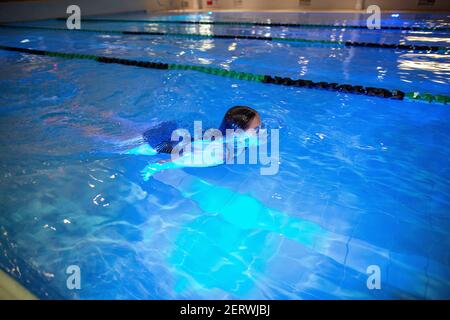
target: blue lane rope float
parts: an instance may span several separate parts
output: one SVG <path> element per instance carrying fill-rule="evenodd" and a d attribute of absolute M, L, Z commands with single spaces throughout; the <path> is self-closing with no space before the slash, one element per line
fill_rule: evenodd
<path fill-rule="evenodd" d="M 329 45 L 347 47 L 362 47 L 373 48 L 394 49 L 410 51 L 422 51 L 442 53 L 447 53 L 450 49 L 450 47 L 417 45 L 395 44 L 358 42 L 348 41 L 319 40 L 296 38 L 288 38 L 261 36 L 228 35 L 220 35 L 210 34 L 206 35 L 202 34 L 172 33 L 159 32 L 137 31 L 103 30 L 95 29 L 77 29 L 69 30 L 66 28 L 39 26 L 0 25 L 1 28 L 24 29 L 51 30 L 60 31 L 71 31 L 95 33 L 131 35 L 169 36 L 191 38 L 203 38 L 230 39 L 261 40 L 283 42 L 294 42 L 317 45 Z"/>
<path fill-rule="evenodd" d="M 241 80 L 251 81 L 269 84 L 335 91 L 352 94 L 356 94 L 389 99 L 417 101 L 446 104 L 450 103 L 450 96 L 414 92 L 406 93 L 400 90 L 391 90 L 382 88 L 368 87 L 357 85 L 330 83 L 322 81 L 318 82 L 302 79 L 292 79 L 288 77 L 282 77 L 241 72 L 218 68 L 194 65 L 171 64 L 158 62 L 144 61 L 135 60 L 75 53 L 66 53 L 16 47 L 6 46 L 0 45 L 0 49 L 8 51 L 37 55 L 70 59 L 83 59 L 92 60 L 103 63 L 108 63 L 147 68 L 165 70 L 187 70 L 201 72 L 214 75 L 233 78 Z"/>
<path fill-rule="evenodd" d="M 364 25 L 341 25 L 319 24 L 293 23 L 260 22 L 250 22 L 244 21 L 240 22 L 232 21 L 197 21 L 189 20 L 191 21 L 179 20 L 135 20 L 121 19 L 83 18 L 82 21 L 91 22 L 122 23 L 138 23 L 161 24 L 179 24 L 183 25 L 187 24 L 200 25 L 215 25 L 238 26 L 252 26 L 275 27 L 309 28 L 332 28 L 365 29 L 370 30 Z M 446 32 L 450 31 L 450 27 L 442 26 L 382 26 L 381 30 L 423 31 L 441 31 Z M 68 18 L 59 18 L 56 20 L 65 20 Z"/>

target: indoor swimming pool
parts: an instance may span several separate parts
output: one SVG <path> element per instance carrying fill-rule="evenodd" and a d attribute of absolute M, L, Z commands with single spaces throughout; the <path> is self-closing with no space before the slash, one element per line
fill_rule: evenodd
<path fill-rule="evenodd" d="M 82 22 L 82 31 L 65 30 L 65 21 L 58 19 L 16 23 L 0 28 L 0 47 L 21 48 L 76 55 L 71 58 L 0 49 L 0 268 L 42 299 L 435 299 L 450 298 L 450 104 L 436 98 L 413 101 L 411 95 L 396 99 L 295 85 L 278 85 L 171 66 L 199 66 L 243 73 L 385 89 L 444 98 L 450 94 L 450 16 L 443 14 L 384 14 L 381 26 L 401 26 L 407 29 L 373 30 L 341 26 L 365 26 L 365 16 L 354 14 L 234 13 L 153 15 L 138 13 L 97 17 Z M 279 173 L 261 176 L 259 165 L 224 165 L 207 168 L 189 168 L 163 171 L 144 181 L 141 170 L 160 157 L 124 154 L 121 150 L 153 124 L 173 120 L 191 129 L 195 121 L 202 121 L 204 128 L 218 127 L 227 108 L 242 104 L 257 109 L 267 129 L 279 129 L 280 143 Z M 101 63 L 80 54 L 168 64 L 167 71 L 114 63 Z M 81 289 L 72 291 L 67 285 L 67 267 L 76 265 L 81 271 Z M 368 289 L 368 267 L 377 266 L 381 272 L 381 289 Z M 347 42 L 406 45 L 410 49 L 343 45 Z M 310 24 L 300 27 L 216 23 L 243 22 Z M 268 39 L 214 38 L 210 35 L 264 37 Z M 414 50 L 414 46 L 439 47 L 435 50 Z M 203 21 L 211 24 L 175 23 L 179 21 Z M 122 31 L 144 32 L 127 34 Z"/>

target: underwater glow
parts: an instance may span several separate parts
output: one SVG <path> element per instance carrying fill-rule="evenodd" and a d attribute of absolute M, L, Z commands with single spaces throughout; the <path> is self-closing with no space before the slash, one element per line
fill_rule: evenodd
<path fill-rule="evenodd" d="M 154 178 L 163 183 L 174 187 L 182 193 L 184 197 L 192 200 L 200 207 L 204 214 L 181 228 L 168 262 L 178 269 L 177 274 L 189 274 L 189 277 L 182 277 L 177 280 L 176 289 L 180 292 L 185 290 L 185 286 L 205 288 L 218 288 L 234 294 L 238 297 L 248 292 L 255 284 L 252 274 L 258 274 L 264 271 L 265 261 L 276 253 L 276 247 L 281 238 L 291 239 L 306 247 L 318 250 L 324 246 L 323 242 L 331 235 L 317 224 L 298 218 L 293 218 L 288 215 L 266 207 L 258 200 L 248 195 L 238 193 L 226 188 L 211 184 L 189 175 L 180 170 L 174 170 L 156 174 Z"/>

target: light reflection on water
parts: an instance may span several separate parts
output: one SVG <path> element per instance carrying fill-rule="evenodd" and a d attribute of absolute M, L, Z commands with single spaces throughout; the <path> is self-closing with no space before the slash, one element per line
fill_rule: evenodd
<path fill-rule="evenodd" d="M 450 68 L 450 61 L 447 55 L 439 54 L 412 53 L 407 53 L 399 56 L 398 63 L 398 68 L 401 70 L 417 70 L 430 71 L 437 75 L 447 75 L 447 79 L 449 78 Z M 435 59 L 435 61 L 430 61 L 430 59 Z"/>

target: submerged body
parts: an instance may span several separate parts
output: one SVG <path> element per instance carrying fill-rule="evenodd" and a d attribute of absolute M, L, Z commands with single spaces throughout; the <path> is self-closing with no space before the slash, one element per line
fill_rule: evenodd
<path fill-rule="evenodd" d="M 211 129 L 205 132 L 203 139 L 192 140 L 190 136 L 174 135 L 179 129 L 176 122 L 163 122 L 145 131 L 143 135 L 144 144 L 129 150 L 124 153 L 127 154 L 153 156 L 159 154 L 171 154 L 171 159 L 150 163 L 146 166 L 142 172 L 144 180 L 148 180 L 152 175 L 162 170 L 187 167 L 208 167 L 220 165 L 239 155 L 247 148 L 251 146 L 257 146 L 258 142 L 257 136 L 261 122 L 259 114 L 254 110 L 248 107 L 237 106 L 228 110 L 224 117 L 219 129 L 212 134 L 207 134 Z"/>

